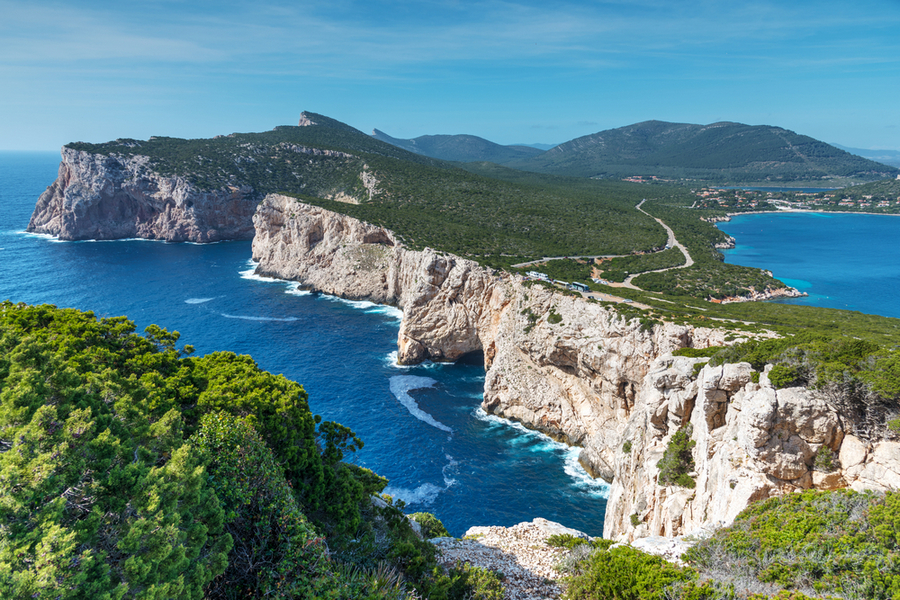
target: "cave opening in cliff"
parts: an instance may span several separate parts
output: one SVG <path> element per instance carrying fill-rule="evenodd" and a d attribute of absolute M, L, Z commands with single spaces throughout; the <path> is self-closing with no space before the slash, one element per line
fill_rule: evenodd
<path fill-rule="evenodd" d="M 479 350 L 472 351 L 463 355 L 457 360 L 457 364 L 480 366 L 484 366 L 484 351 L 479 349 Z"/>

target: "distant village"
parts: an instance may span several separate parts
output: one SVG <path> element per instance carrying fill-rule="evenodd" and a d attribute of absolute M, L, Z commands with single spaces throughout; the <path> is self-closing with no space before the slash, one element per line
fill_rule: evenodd
<path fill-rule="evenodd" d="M 724 209 L 730 212 L 783 210 L 855 210 L 879 212 L 900 212 L 900 195 L 886 194 L 865 194 L 855 197 L 852 192 L 842 190 L 804 191 L 791 192 L 717 188 L 709 187 L 694 191 L 697 198 L 691 208 L 712 209 Z"/>

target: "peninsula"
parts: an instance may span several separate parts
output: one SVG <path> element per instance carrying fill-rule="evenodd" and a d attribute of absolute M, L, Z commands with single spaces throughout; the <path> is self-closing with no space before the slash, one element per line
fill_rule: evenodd
<path fill-rule="evenodd" d="M 755 502 L 796 492 L 838 490 L 891 492 L 900 487 L 900 446 L 896 416 L 898 370 L 896 321 L 839 311 L 770 304 L 721 302 L 792 293 L 765 271 L 724 264 L 717 249 L 729 239 L 706 220 L 718 209 L 697 209 L 697 196 L 687 188 L 540 175 L 487 164 L 458 167 L 386 144 L 321 115 L 304 113 L 299 125 L 259 134 L 235 134 L 212 140 L 120 140 L 101 145 L 73 144 L 65 147 L 58 180 L 40 197 L 28 229 L 70 239 L 139 237 L 198 242 L 252 237 L 256 274 L 294 281 L 323 293 L 393 305 L 404 312 L 397 341 L 399 362 L 452 361 L 473 353 L 482 354 L 486 371 L 483 409 L 582 448 L 579 460 L 587 471 L 612 483 L 604 527 L 605 538 L 630 542 L 662 536 L 672 538 L 728 526 Z M 537 262 L 549 281 L 529 279 L 525 272 Z M 558 283 L 564 277 L 588 291 L 573 291 Z"/>

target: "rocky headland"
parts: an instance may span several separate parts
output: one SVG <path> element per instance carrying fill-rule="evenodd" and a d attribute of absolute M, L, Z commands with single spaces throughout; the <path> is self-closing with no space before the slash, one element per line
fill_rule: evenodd
<path fill-rule="evenodd" d="M 280 195 L 268 195 L 256 210 L 253 252 L 258 274 L 292 280 L 324 293 L 394 305 L 404 312 L 397 343 L 399 362 L 452 361 L 472 352 L 483 352 L 486 373 L 483 409 L 583 448 L 580 461 L 591 474 L 612 482 L 603 536 L 622 540 L 681 535 L 709 525 L 727 524 L 752 501 L 807 488 L 891 489 L 900 487 L 899 447 L 895 442 L 871 442 L 853 435 L 853 423 L 820 393 L 804 388 L 774 389 L 764 372 L 754 374 L 748 363 L 704 367 L 705 360 L 671 356 L 673 351 L 687 347 L 701 348 L 725 344 L 726 330 L 661 323 L 648 327 L 588 299 L 568 295 L 487 269 L 470 260 L 431 250 L 413 251 L 404 248 L 390 231 Z M 657 464 L 674 434 L 688 425 L 693 445 L 695 489 L 659 484 Z M 836 458 L 828 472 L 815 463 L 824 448 Z"/>
<path fill-rule="evenodd" d="M 162 176 L 151 167 L 149 158 L 141 155 L 123 156 L 95 154 L 63 147 L 57 179 L 39 198 L 27 228 L 28 232 L 54 235 L 64 240 L 143 238 L 173 241 L 210 242 L 228 239 L 250 239 L 253 235 L 252 217 L 258 198 L 247 184 L 205 192 L 182 176 Z"/>

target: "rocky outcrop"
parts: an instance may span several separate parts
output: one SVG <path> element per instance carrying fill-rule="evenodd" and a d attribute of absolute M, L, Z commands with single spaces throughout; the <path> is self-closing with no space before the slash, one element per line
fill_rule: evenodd
<path fill-rule="evenodd" d="M 582 447 L 581 462 L 590 473 L 612 482 L 604 536 L 629 540 L 656 535 L 675 536 L 732 519 L 752 501 L 800 489 L 845 487 L 882 489 L 900 486 L 900 458 L 897 443 L 870 444 L 847 434 L 843 416 L 822 397 L 804 388 L 774 390 L 765 374 L 754 374 L 748 365 L 702 366 L 702 360 L 671 356 L 678 348 L 722 345 L 731 332 L 665 323 L 647 326 L 597 302 L 492 271 L 458 257 L 429 250 L 409 251 L 387 230 L 283 196 L 268 195 L 256 211 L 253 255 L 259 274 L 298 281 L 310 288 L 343 297 L 396 305 L 404 312 L 397 343 L 399 362 L 451 361 L 471 352 L 483 351 L 486 371 L 483 409 Z M 657 465 L 674 433 L 690 424 L 693 443 L 695 489 L 659 485 Z M 827 472 L 817 457 L 826 455 L 841 467 Z"/>
<path fill-rule="evenodd" d="M 820 393 L 801 387 L 774 389 L 765 373 L 755 373 L 747 363 L 699 367 L 704 360 L 667 356 L 657 359 L 648 372 L 629 420 L 616 447 L 615 470 L 604 527 L 604 536 L 628 541 L 650 536 L 672 537 L 718 525 L 728 525 L 751 502 L 804 489 L 833 489 L 850 487 L 859 491 L 900 489 L 900 444 L 888 441 L 868 443 L 846 432 L 850 429 L 847 418 Z M 695 489 L 673 485 L 660 485 L 658 463 L 676 432 L 685 427 L 692 433 Z"/>
<path fill-rule="evenodd" d="M 250 239 L 253 234 L 252 216 L 255 210 L 257 199 L 249 186 L 232 187 L 211 191 L 202 191 L 181 176 L 162 176 L 149 167 L 149 159 L 145 156 L 109 156 L 85 152 L 63 147 L 57 179 L 39 198 L 27 229 L 29 232 L 51 234 L 64 240 L 142 238 L 176 241 L 209 242 L 227 239 Z"/>

